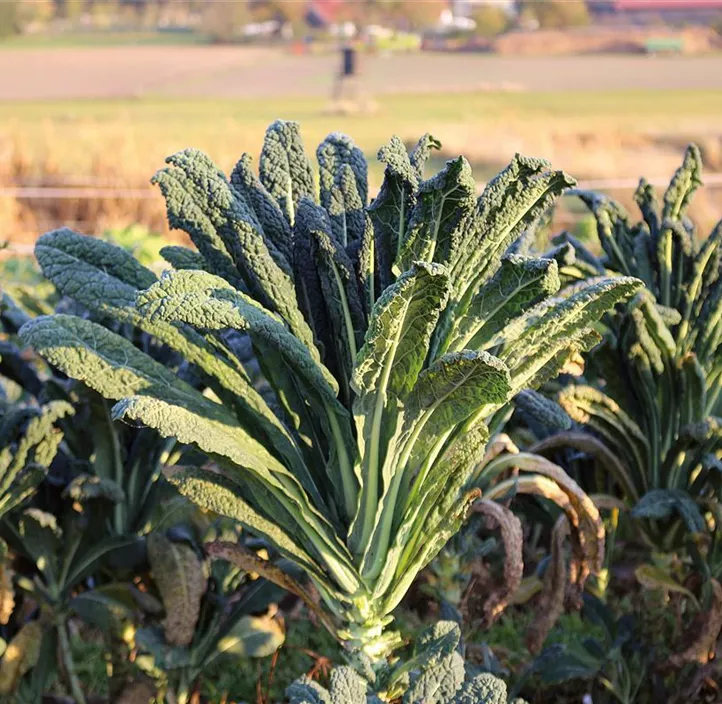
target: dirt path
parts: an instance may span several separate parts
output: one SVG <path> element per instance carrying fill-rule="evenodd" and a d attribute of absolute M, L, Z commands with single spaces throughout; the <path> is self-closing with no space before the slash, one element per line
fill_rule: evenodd
<path fill-rule="evenodd" d="M 247 98 L 274 98 L 288 96 L 327 96 L 337 63 L 337 56 L 294 56 L 270 50 L 229 47 L 115 47 L 109 48 L 0 50 L 0 100 L 99 98 L 129 98 L 147 95 Z M 494 89 L 531 91 L 649 89 L 722 89 L 722 55 L 683 57 L 612 56 L 556 57 L 509 57 L 482 55 L 423 54 L 365 57 L 363 62 L 364 78 L 368 90 L 374 94 L 466 91 Z"/>

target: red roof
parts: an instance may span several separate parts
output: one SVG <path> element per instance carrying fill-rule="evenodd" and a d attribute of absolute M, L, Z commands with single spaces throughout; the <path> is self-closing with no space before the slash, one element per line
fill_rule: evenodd
<path fill-rule="evenodd" d="M 722 0 L 615 0 L 614 5 L 616 10 L 684 10 L 707 9 L 714 9 L 718 8 L 722 10 Z"/>
<path fill-rule="evenodd" d="M 344 0 L 312 0 L 310 4 L 310 10 L 322 17 L 325 22 L 333 22 L 339 12 L 344 4 Z"/>

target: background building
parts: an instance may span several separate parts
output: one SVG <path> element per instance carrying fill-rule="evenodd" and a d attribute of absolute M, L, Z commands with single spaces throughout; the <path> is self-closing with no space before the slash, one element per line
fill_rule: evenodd
<path fill-rule="evenodd" d="M 606 22 L 645 24 L 656 23 L 685 24 L 705 24 L 722 16 L 722 0 L 588 0 L 587 4 L 594 17 L 597 21 Z"/>

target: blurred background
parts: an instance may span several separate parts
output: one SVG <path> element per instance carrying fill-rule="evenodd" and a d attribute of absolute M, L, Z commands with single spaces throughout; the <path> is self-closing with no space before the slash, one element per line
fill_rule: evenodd
<path fill-rule="evenodd" d="M 0 0 L 0 236 L 6 255 L 30 253 L 33 240 L 43 232 L 64 224 L 86 234 L 113 233 L 114 239 L 160 247 L 167 233 L 162 197 L 148 182 L 166 156 L 189 145 L 205 150 L 226 171 L 245 150 L 257 155 L 266 125 L 276 118 L 299 119 L 309 153 L 330 131 L 346 131 L 372 158 L 393 133 L 410 143 L 429 131 L 443 143 L 438 160 L 466 154 L 481 185 L 519 152 L 545 157 L 589 187 L 607 191 L 629 206 L 640 175 L 663 185 L 680 162 L 685 144 L 695 140 L 703 152 L 706 188 L 695 200 L 693 216 L 705 232 L 722 214 L 722 0 L 48 0 Z M 571 197 L 556 214 L 558 224 L 585 239 L 595 228 Z M 372 190 L 381 182 L 381 168 L 371 169 Z"/>

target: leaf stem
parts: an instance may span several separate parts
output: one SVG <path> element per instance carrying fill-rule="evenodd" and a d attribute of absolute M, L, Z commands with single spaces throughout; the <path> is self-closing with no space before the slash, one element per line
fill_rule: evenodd
<path fill-rule="evenodd" d="M 346 513 L 350 521 L 353 519 L 357 510 L 358 498 L 358 492 L 356 488 L 356 479 L 352 469 L 347 447 L 344 442 L 338 419 L 333 409 L 325 402 L 325 408 L 331 430 L 336 448 L 341 476 Z"/>
<path fill-rule="evenodd" d="M 74 700 L 78 704 L 86 704 L 86 700 L 74 666 L 70 642 L 67 630 L 67 618 L 59 615 L 56 619 L 56 626 L 58 633 L 60 654 L 68 681 L 68 685 Z"/>

